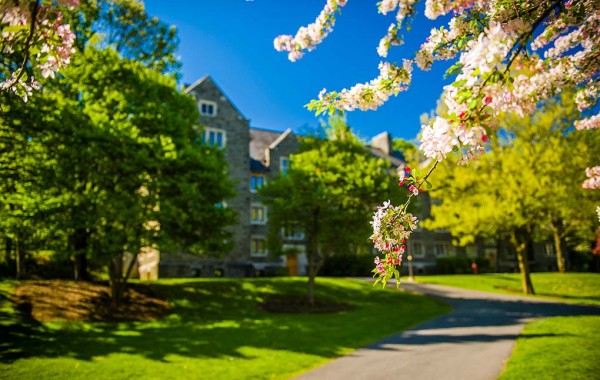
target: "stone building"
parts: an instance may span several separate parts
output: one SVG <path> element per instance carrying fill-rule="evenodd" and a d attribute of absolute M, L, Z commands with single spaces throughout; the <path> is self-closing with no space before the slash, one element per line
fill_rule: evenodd
<path fill-rule="evenodd" d="M 257 189 L 288 170 L 290 161 L 290 155 L 298 150 L 298 142 L 297 138 L 290 129 L 280 132 L 251 128 L 250 134 L 250 253 L 255 267 L 268 272 L 269 260 L 267 253 L 268 217 L 268 208 L 262 204 L 257 193 Z M 302 231 L 292 228 L 281 231 L 284 242 L 283 250 L 295 250 L 298 254 L 284 256 L 281 263 L 288 268 L 288 274 L 305 274 L 307 262 L 305 252 L 304 235 Z"/>
<path fill-rule="evenodd" d="M 289 165 L 289 155 L 297 150 L 298 144 L 296 137 L 289 128 L 283 132 L 259 129 L 250 127 L 249 121 L 217 85 L 210 76 L 205 76 L 185 89 L 196 98 L 199 111 L 199 125 L 203 127 L 203 142 L 223 149 L 228 163 L 230 176 L 234 182 L 235 197 L 224 201 L 224 206 L 234 209 L 237 214 L 237 225 L 231 226 L 233 249 L 229 252 L 221 252 L 210 258 L 181 254 L 162 254 L 161 259 L 161 276 L 211 275 L 242 276 L 272 274 L 288 265 L 292 273 L 304 273 L 303 266 L 304 258 L 300 254 L 296 264 L 286 262 L 285 258 L 276 261 L 268 255 L 267 246 L 268 224 L 268 211 L 266 206 L 262 204 L 258 196 L 258 189 L 287 169 Z M 291 244 L 302 246 L 303 236 L 291 236 Z"/>
<path fill-rule="evenodd" d="M 188 86 L 186 91 L 196 98 L 199 111 L 199 123 L 203 128 L 203 142 L 223 148 L 229 167 L 230 176 L 234 180 L 236 197 L 224 201 L 224 206 L 234 209 L 238 216 L 237 224 L 231 227 L 233 248 L 230 252 L 221 252 L 211 258 L 180 254 L 160 253 L 160 276 L 239 276 L 272 275 L 281 271 L 294 275 L 306 275 L 307 264 L 303 231 L 292 226 L 281 231 L 283 239 L 283 250 L 291 253 L 278 259 L 268 256 L 267 244 L 269 212 L 267 207 L 261 203 L 257 190 L 289 168 L 289 156 L 298 149 L 298 139 L 289 128 L 282 132 L 251 127 L 249 121 L 217 85 L 209 75 Z M 412 256 L 411 264 L 415 274 L 435 273 L 437 258 L 458 256 L 486 258 L 492 271 L 513 271 L 517 269 L 515 256 L 505 239 L 479 240 L 471 247 L 455 247 L 452 243 L 452 236 L 445 230 L 430 231 L 419 227 L 408 242 L 407 253 Z M 388 132 L 384 132 L 371 139 L 367 147 L 373 155 L 388 160 L 392 169 L 402 170 L 405 165 L 403 154 L 392 149 L 392 137 Z M 531 244 L 530 263 L 533 269 L 547 270 L 556 265 L 551 244 Z M 429 217 L 432 200 L 425 193 L 419 196 L 420 206 L 417 217 L 421 220 Z"/>

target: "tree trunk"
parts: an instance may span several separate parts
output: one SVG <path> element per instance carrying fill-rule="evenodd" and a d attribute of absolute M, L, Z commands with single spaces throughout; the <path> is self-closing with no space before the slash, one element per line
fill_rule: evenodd
<path fill-rule="evenodd" d="M 526 241 L 520 241 L 517 237 L 517 233 L 513 231 L 511 234 L 511 241 L 516 252 L 519 268 L 521 274 L 522 282 L 522 287 L 524 294 L 535 294 L 531 279 L 530 274 L 526 249 Z"/>
<path fill-rule="evenodd" d="M 315 276 L 314 259 L 312 254 L 310 254 L 308 259 L 309 263 L 308 283 L 307 284 L 307 300 L 310 305 L 314 305 L 314 292 Z"/>
<path fill-rule="evenodd" d="M 312 223 L 311 230 L 308 237 L 308 247 L 307 251 L 308 259 L 308 273 L 307 296 L 307 300 L 310 305 L 314 305 L 314 288 L 316 275 L 318 269 L 315 264 L 315 259 L 317 258 L 319 241 L 319 216 L 320 210 L 317 206 L 312 213 Z"/>
<path fill-rule="evenodd" d="M 86 255 L 84 253 L 80 253 L 75 255 L 74 276 L 76 281 L 89 281 L 90 277 L 87 268 L 88 268 L 87 259 Z"/>
<path fill-rule="evenodd" d="M 88 271 L 88 263 L 86 254 L 88 233 L 85 229 L 80 228 L 75 231 L 71 237 L 72 241 L 73 249 L 75 253 L 74 278 L 79 281 L 87 281 L 90 279 Z"/>
<path fill-rule="evenodd" d="M 525 249 L 517 249 L 517 257 L 520 271 L 522 280 L 522 289 L 525 294 L 535 294 L 533 286 L 531 281 L 528 262 L 526 255 Z"/>
<path fill-rule="evenodd" d="M 10 262 L 11 255 L 12 249 L 12 239 L 8 237 L 6 237 L 5 240 L 5 260 L 6 262 Z"/>
<path fill-rule="evenodd" d="M 21 246 L 20 241 L 17 237 L 14 242 L 15 242 L 16 269 L 16 277 L 17 279 L 21 279 L 25 277 L 26 273 L 25 258 L 25 253 Z"/>
<path fill-rule="evenodd" d="M 113 308 L 117 307 L 122 303 L 127 283 L 137 258 L 137 254 L 132 257 L 132 259 L 127 268 L 123 268 L 123 261 L 124 257 L 123 254 L 119 254 L 109 262 L 109 273 L 111 292 L 111 305 Z"/>
<path fill-rule="evenodd" d="M 11 264 L 11 257 L 13 246 L 13 241 L 11 238 L 7 237 L 5 239 L 5 262 L 8 266 L 10 262 Z"/>
<path fill-rule="evenodd" d="M 111 306 L 114 308 L 121 304 L 123 296 L 124 287 L 122 286 L 123 274 L 123 255 L 119 254 L 114 257 L 109 263 L 109 280 L 111 291 Z"/>
<path fill-rule="evenodd" d="M 564 273 L 566 271 L 564 255 L 563 255 L 561 238 L 559 232 L 557 228 L 553 226 L 552 228 L 552 232 L 554 244 L 554 248 L 556 255 L 557 264 L 558 270 L 560 273 Z"/>

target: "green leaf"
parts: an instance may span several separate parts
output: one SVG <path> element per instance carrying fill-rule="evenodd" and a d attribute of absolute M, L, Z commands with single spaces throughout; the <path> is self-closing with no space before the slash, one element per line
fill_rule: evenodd
<path fill-rule="evenodd" d="M 456 81 L 452 83 L 453 88 L 454 87 L 458 87 L 456 88 L 460 87 L 466 83 L 467 83 L 467 80 L 463 79 L 463 80 Z"/>
<path fill-rule="evenodd" d="M 472 93 L 470 89 L 467 89 L 463 87 L 460 91 L 459 89 L 459 94 L 457 98 L 457 102 L 460 103 L 462 103 L 468 99 L 472 96 Z"/>
<path fill-rule="evenodd" d="M 7 26 L 2 28 L 2 33 L 17 33 L 21 31 L 27 30 L 29 26 L 27 25 L 10 25 L 12 26 Z"/>
<path fill-rule="evenodd" d="M 478 99 L 474 98 L 469 101 L 468 106 L 469 109 L 472 110 L 476 108 L 478 104 Z"/>

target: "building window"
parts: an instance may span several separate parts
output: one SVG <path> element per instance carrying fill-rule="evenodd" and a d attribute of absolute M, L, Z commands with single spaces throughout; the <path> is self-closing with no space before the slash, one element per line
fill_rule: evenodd
<path fill-rule="evenodd" d="M 250 189 L 253 192 L 255 192 L 265 185 L 266 180 L 264 176 L 265 175 L 254 174 L 251 176 Z"/>
<path fill-rule="evenodd" d="M 200 100 L 199 103 L 199 110 L 201 115 L 206 116 L 212 117 L 216 116 L 217 112 L 217 106 L 216 102 L 205 100 Z"/>
<path fill-rule="evenodd" d="M 439 257 L 442 256 L 448 256 L 453 254 L 453 248 L 454 248 L 451 244 L 445 243 L 436 243 L 434 246 L 434 251 L 435 255 Z"/>
<path fill-rule="evenodd" d="M 490 238 L 486 239 L 485 238 L 484 243 L 485 245 L 491 247 L 495 247 L 497 246 L 497 242 L 496 239 Z"/>
<path fill-rule="evenodd" d="M 547 257 L 548 256 L 556 256 L 554 246 L 554 244 L 550 243 L 546 243 L 544 246 L 544 251 Z"/>
<path fill-rule="evenodd" d="M 416 241 L 414 242 L 412 242 L 412 256 L 415 257 L 421 257 L 421 258 L 425 256 L 425 248 L 423 244 L 423 243 Z"/>
<path fill-rule="evenodd" d="M 286 225 L 283 229 L 282 227 L 282 235 L 283 239 L 288 240 L 303 240 L 305 236 L 304 237 L 304 232 L 302 227 L 299 224 L 295 223 L 294 223 Z"/>
<path fill-rule="evenodd" d="M 211 146 L 215 146 L 219 148 L 224 148 L 226 141 L 226 135 L 225 131 L 219 129 L 211 128 L 205 128 L 204 133 L 204 143 L 205 143 Z"/>
<path fill-rule="evenodd" d="M 290 166 L 289 158 L 285 157 L 281 157 L 280 160 L 280 173 L 285 174 L 287 174 L 288 171 Z"/>
<path fill-rule="evenodd" d="M 265 224 L 267 221 L 267 209 L 266 207 L 262 205 L 257 204 L 255 205 L 251 205 L 251 223 L 254 224 Z"/>
<path fill-rule="evenodd" d="M 261 237 L 253 237 L 251 240 L 251 256 L 265 256 L 267 255 L 266 244 L 266 239 Z"/>

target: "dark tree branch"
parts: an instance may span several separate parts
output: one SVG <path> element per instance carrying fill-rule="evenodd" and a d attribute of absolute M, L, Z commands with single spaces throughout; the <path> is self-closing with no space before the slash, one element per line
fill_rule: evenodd
<path fill-rule="evenodd" d="M 35 32 L 35 26 L 38 12 L 40 8 L 41 4 L 41 0 L 36 0 L 34 7 L 32 10 L 31 19 L 31 23 L 28 36 L 25 43 L 24 54 L 23 62 L 18 70 L 19 72 L 18 76 L 11 81 L 13 82 L 9 84 L 9 88 L 19 81 L 25 71 L 26 65 L 29 60 L 31 43 Z"/>

